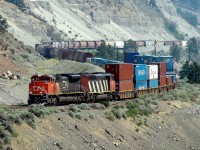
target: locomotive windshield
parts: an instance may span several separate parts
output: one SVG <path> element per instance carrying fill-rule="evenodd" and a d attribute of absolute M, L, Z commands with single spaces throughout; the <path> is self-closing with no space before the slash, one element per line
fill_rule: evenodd
<path fill-rule="evenodd" d="M 31 81 L 46 81 L 50 82 L 55 81 L 55 78 L 49 77 L 51 76 L 44 75 L 42 76 L 33 76 L 31 77 Z"/>

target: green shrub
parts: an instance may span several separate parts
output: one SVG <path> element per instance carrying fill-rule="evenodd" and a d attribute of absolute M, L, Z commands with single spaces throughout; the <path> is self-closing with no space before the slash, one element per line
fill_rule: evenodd
<path fill-rule="evenodd" d="M 78 108 L 79 108 L 83 110 L 90 110 L 90 107 L 87 105 L 89 104 L 83 103 L 79 105 L 78 104 Z"/>
<path fill-rule="evenodd" d="M 81 114 L 77 113 L 76 112 L 75 117 L 80 120 L 82 119 L 82 118 Z"/>
<path fill-rule="evenodd" d="M 137 125 L 140 126 L 143 124 L 142 120 L 138 120 Z"/>
<path fill-rule="evenodd" d="M 68 114 L 70 117 L 74 118 L 75 117 L 75 113 L 73 111 L 69 111 Z"/>
<path fill-rule="evenodd" d="M 106 112 L 105 114 L 107 119 L 111 121 L 114 121 L 115 116 L 114 115 L 112 112 Z"/>
<path fill-rule="evenodd" d="M 113 109 L 112 112 L 114 116 L 118 119 L 121 119 L 123 116 L 123 118 L 127 118 L 126 114 L 124 109 L 120 108 L 118 109 Z"/>
<path fill-rule="evenodd" d="M 75 104 L 70 104 L 69 106 L 69 110 L 75 113 L 82 111 L 78 108 L 77 107 Z"/>
<path fill-rule="evenodd" d="M 89 118 L 94 119 L 95 117 L 95 115 L 90 113 L 89 116 Z"/>
<path fill-rule="evenodd" d="M 45 106 L 39 105 L 33 105 L 29 110 L 29 112 L 33 113 L 35 116 L 40 117 L 44 117 L 45 115 L 49 115 L 51 112 L 49 109 L 44 107 Z"/>
<path fill-rule="evenodd" d="M 30 126 L 34 129 L 36 128 L 35 119 L 35 115 L 32 113 L 26 110 L 21 112 L 20 111 L 20 116 L 23 121 L 24 121 Z"/>
<path fill-rule="evenodd" d="M 93 105 L 92 103 L 90 107 L 93 109 L 97 110 L 101 110 L 105 109 L 105 106 L 98 103 L 94 103 Z"/>
<path fill-rule="evenodd" d="M 99 103 L 105 106 L 105 107 L 109 107 L 110 105 L 109 101 L 102 101 Z"/>
<path fill-rule="evenodd" d="M 139 132 L 139 128 L 136 128 L 135 131 L 138 132 Z"/>

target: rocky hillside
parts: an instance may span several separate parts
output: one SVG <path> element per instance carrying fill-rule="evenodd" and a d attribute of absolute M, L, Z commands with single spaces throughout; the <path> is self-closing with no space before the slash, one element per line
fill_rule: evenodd
<path fill-rule="evenodd" d="M 124 40 L 131 39 L 138 40 L 153 39 L 151 40 L 160 39 L 171 40 L 176 38 L 167 30 L 164 24 L 165 20 L 171 21 L 177 24 L 177 29 L 181 34 L 186 35 L 185 38 L 196 36 L 200 36 L 196 29 L 189 24 L 177 14 L 174 4 L 168 0 L 156 0 L 156 5 L 152 5 L 149 1 L 145 0 L 129 1 L 120 0 L 116 1 L 104 0 L 64 0 L 38 1 L 24 1 L 23 5 L 17 6 L 12 3 L 8 3 L 9 0 L 0 0 L 0 15 L 4 16 L 8 21 L 10 26 L 9 31 L 11 33 L 18 39 L 28 45 L 34 46 L 35 43 L 40 41 L 49 39 L 52 37 L 55 39 L 63 39 L 67 40 L 71 39 L 82 40 L 97 40 L 104 39 L 109 40 L 113 39 L 118 40 Z"/>

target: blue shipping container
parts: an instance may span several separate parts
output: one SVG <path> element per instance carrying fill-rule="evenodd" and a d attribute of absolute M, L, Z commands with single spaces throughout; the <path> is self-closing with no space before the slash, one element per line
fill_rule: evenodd
<path fill-rule="evenodd" d="M 139 55 L 139 53 L 137 52 L 124 52 L 124 63 L 134 63 L 134 57 L 135 55 Z"/>
<path fill-rule="evenodd" d="M 148 88 L 154 88 L 158 87 L 158 80 L 148 80 L 147 85 L 148 83 Z"/>
<path fill-rule="evenodd" d="M 153 57 L 155 56 L 151 55 L 144 55 L 143 57 L 145 65 L 146 64 L 154 62 L 153 61 Z"/>
<path fill-rule="evenodd" d="M 176 75 L 172 75 L 172 82 L 175 83 L 176 81 Z"/>
<path fill-rule="evenodd" d="M 138 90 L 147 89 L 147 80 L 143 81 L 140 81 L 134 82 L 134 88 Z"/>
<path fill-rule="evenodd" d="M 134 58 L 134 64 L 144 64 L 144 57 L 139 55 L 136 55 L 132 58 Z"/>
<path fill-rule="evenodd" d="M 173 57 L 171 56 L 160 56 L 160 58 L 162 62 L 166 62 L 166 71 L 169 72 L 173 72 Z"/>
<path fill-rule="evenodd" d="M 133 64 L 133 71 L 134 69 L 133 76 L 133 80 L 136 81 L 140 81 L 147 80 L 147 65 L 145 64 Z"/>
<path fill-rule="evenodd" d="M 156 62 L 161 62 L 160 57 L 161 56 L 153 56 L 153 60 L 151 61 Z"/>
<path fill-rule="evenodd" d="M 166 72 L 166 75 L 176 75 L 176 73 L 174 72 Z"/>

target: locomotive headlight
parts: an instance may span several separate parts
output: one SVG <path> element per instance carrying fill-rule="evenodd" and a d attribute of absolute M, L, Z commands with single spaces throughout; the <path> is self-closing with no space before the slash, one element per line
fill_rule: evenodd
<path fill-rule="evenodd" d="M 32 92 L 29 93 L 32 94 Z"/>
<path fill-rule="evenodd" d="M 39 93 L 42 94 L 42 92 Z"/>

